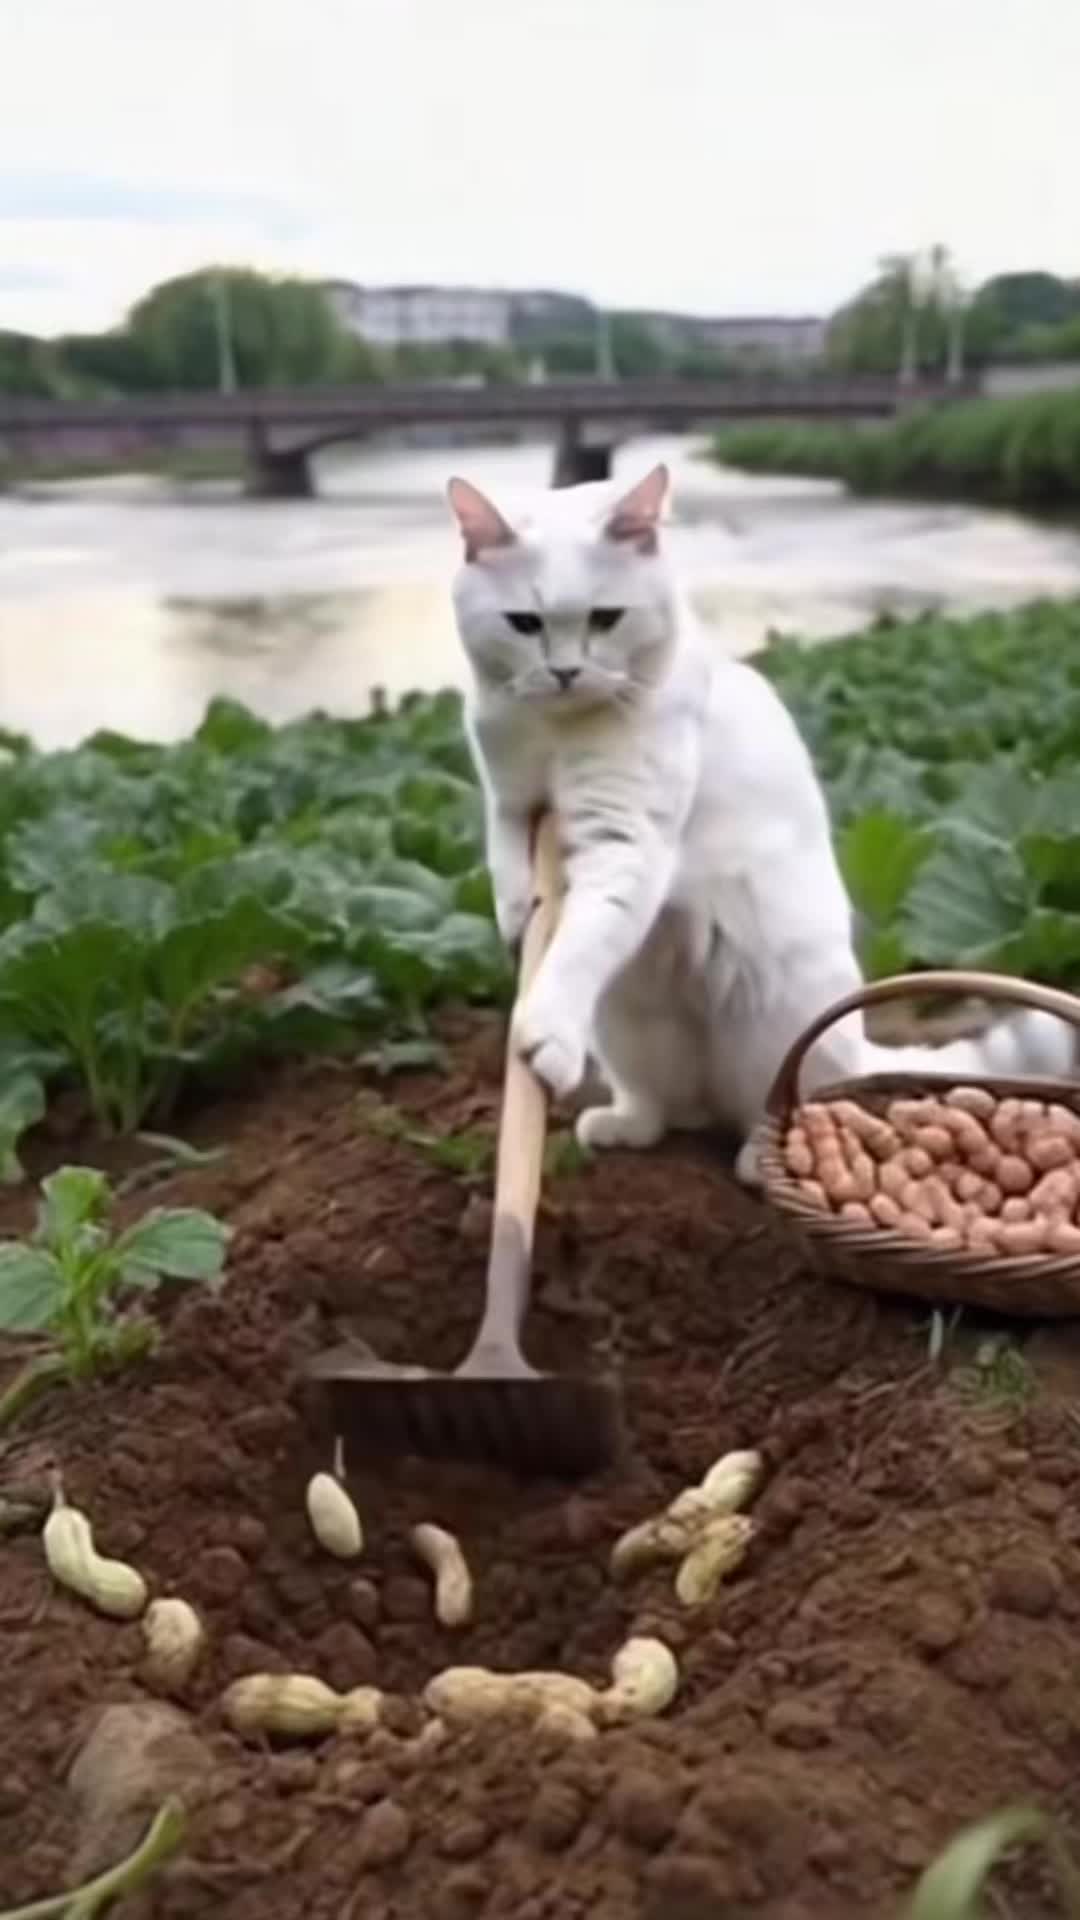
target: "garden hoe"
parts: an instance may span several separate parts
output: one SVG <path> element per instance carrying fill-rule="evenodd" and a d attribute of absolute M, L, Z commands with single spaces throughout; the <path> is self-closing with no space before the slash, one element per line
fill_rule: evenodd
<path fill-rule="evenodd" d="M 600 1378 L 539 1373 L 521 1353 L 520 1333 L 529 1305 L 533 1232 L 542 1174 L 547 1102 L 545 1089 L 511 1046 L 507 1052 L 497 1153 L 493 1224 L 482 1321 L 468 1356 L 452 1374 L 383 1362 L 362 1343 L 347 1344 L 315 1358 L 308 1375 L 327 1390 L 336 1431 L 344 1441 L 347 1464 L 373 1452 L 490 1461 L 526 1474 L 571 1477 L 599 1469 L 618 1453 L 621 1435 L 620 1399 L 614 1382 Z M 536 830 L 533 859 L 534 899 L 523 942 L 518 989 L 523 994 L 534 977 L 557 924 L 561 883 L 554 819 L 545 813 Z"/>

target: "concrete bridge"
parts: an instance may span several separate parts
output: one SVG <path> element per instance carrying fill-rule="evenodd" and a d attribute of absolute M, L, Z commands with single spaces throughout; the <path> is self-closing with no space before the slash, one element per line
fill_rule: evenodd
<path fill-rule="evenodd" d="M 56 401 L 0 395 L 0 460 L 31 474 L 36 462 L 137 460 L 140 453 L 198 449 L 234 450 L 247 457 L 252 492 L 265 497 L 306 497 L 314 491 L 310 458 L 326 447 L 402 428 L 477 429 L 548 428 L 555 442 L 555 485 L 607 477 L 617 441 L 643 431 L 703 431 L 725 422 L 767 419 L 850 421 L 884 419 L 908 407 L 970 398 L 978 383 L 899 383 L 895 378 L 804 376 L 739 378 L 704 382 L 651 379 L 605 382 L 589 380 L 515 385 L 393 385 L 213 393 L 171 393 L 87 401 Z"/>

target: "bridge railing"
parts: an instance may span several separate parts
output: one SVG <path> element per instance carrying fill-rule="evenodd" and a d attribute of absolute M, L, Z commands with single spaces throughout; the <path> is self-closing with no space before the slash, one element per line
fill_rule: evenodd
<path fill-rule="evenodd" d="M 979 389 L 976 381 L 947 386 L 939 380 L 904 386 L 888 377 L 845 378 L 808 373 L 793 376 L 761 376 L 702 381 L 644 379 L 604 382 L 590 380 L 463 387 L 422 383 L 208 393 L 178 392 L 70 401 L 0 394 L 0 431 L 37 428 L 228 424 L 328 423 L 339 420 L 377 425 L 500 420 L 632 419 L 658 415 L 675 420 L 704 420 L 757 413 L 885 414 L 905 405 L 968 397 Z"/>

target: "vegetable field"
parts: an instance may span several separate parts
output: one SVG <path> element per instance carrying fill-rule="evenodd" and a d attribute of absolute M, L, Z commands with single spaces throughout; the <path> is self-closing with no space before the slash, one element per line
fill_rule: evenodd
<path fill-rule="evenodd" d="M 575 1486 L 513 1482 L 492 1468 L 343 1457 L 303 1366 L 348 1333 L 392 1360 L 451 1368 L 473 1337 L 485 1268 L 508 976 L 491 920 L 477 803 L 454 699 L 438 697 L 356 723 L 315 718 L 275 731 L 220 703 L 193 740 L 165 748 L 103 736 L 61 755 L 7 739 L 0 768 L 0 1320 L 0 1618 L 6 1682 L 0 1725 L 0 1920 L 31 1911 L 87 1920 L 115 1898 L 153 1920 L 577 1920 L 977 1920 L 976 1887 L 991 1872 L 990 1912 L 1052 1920 L 1078 1854 L 1080 1719 L 1073 1683 L 1080 1598 L 1079 1354 L 1070 1331 L 955 1314 L 825 1282 L 709 1139 L 584 1161 L 556 1126 L 545 1168 L 527 1349 L 538 1367 L 611 1369 L 622 1382 L 630 1446 L 618 1468 Z M 1080 884 L 1070 809 L 1080 725 L 1080 609 L 1042 606 L 1014 616 L 890 628 L 810 652 L 782 643 L 763 662 L 799 717 L 827 782 L 872 969 L 976 959 L 1069 981 L 1080 973 Z M 1042 1149 L 1011 1183 L 1055 1175 Z"/>
<path fill-rule="evenodd" d="M 841 864 L 861 922 L 864 964 L 874 976 L 918 966 L 982 966 L 1066 985 L 1080 981 L 1080 605 L 1071 601 L 961 621 L 934 617 L 882 627 L 813 651 L 782 641 L 766 654 L 763 665 L 793 711 L 824 779 L 836 828 Z"/>
<path fill-rule="evenodd" d="M 106 1133 L 166 1122 L 186 1082 L 212 1080 L 256 1058 L 376 1045 L 385 1063 L 423 1059 L 429 1010 L 446 999 L 501 1000 L 509 989 L 506 966 L 491 920 L 478 805 L 455 695 L 410 699 L 396 714 L 352 722 L 314 718 L 274 731 L 240 708 L 219 702 L 191 741 L 163 748 L 102 733 L 75 751 L 41 756 L 26 741 L 0 735 L 0 1173 L 17 1178 L 18 1137 L 43 1114 L 46 1087 L 75 1081 Z M 796 715 L 826 782 L 845 874 L 861 919 L 864 960 L 873 975 L 919 965 L 979 964 L 1067 983 L 1080 977 L 1080 604 L 1050 605 L 964 622 L 929 619 L 806 650 L 788 641 L 771 647 L 762 662 Z"/>

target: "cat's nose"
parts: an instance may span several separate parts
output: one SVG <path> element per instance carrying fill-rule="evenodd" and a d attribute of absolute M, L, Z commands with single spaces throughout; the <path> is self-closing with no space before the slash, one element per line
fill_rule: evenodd
<path fill-rule="evenodd" d="M 563 667 L 556 667 L 552 666 L 549 670 L 562 692 L 568 690 L 581 673 L 581 666 Z"/>

